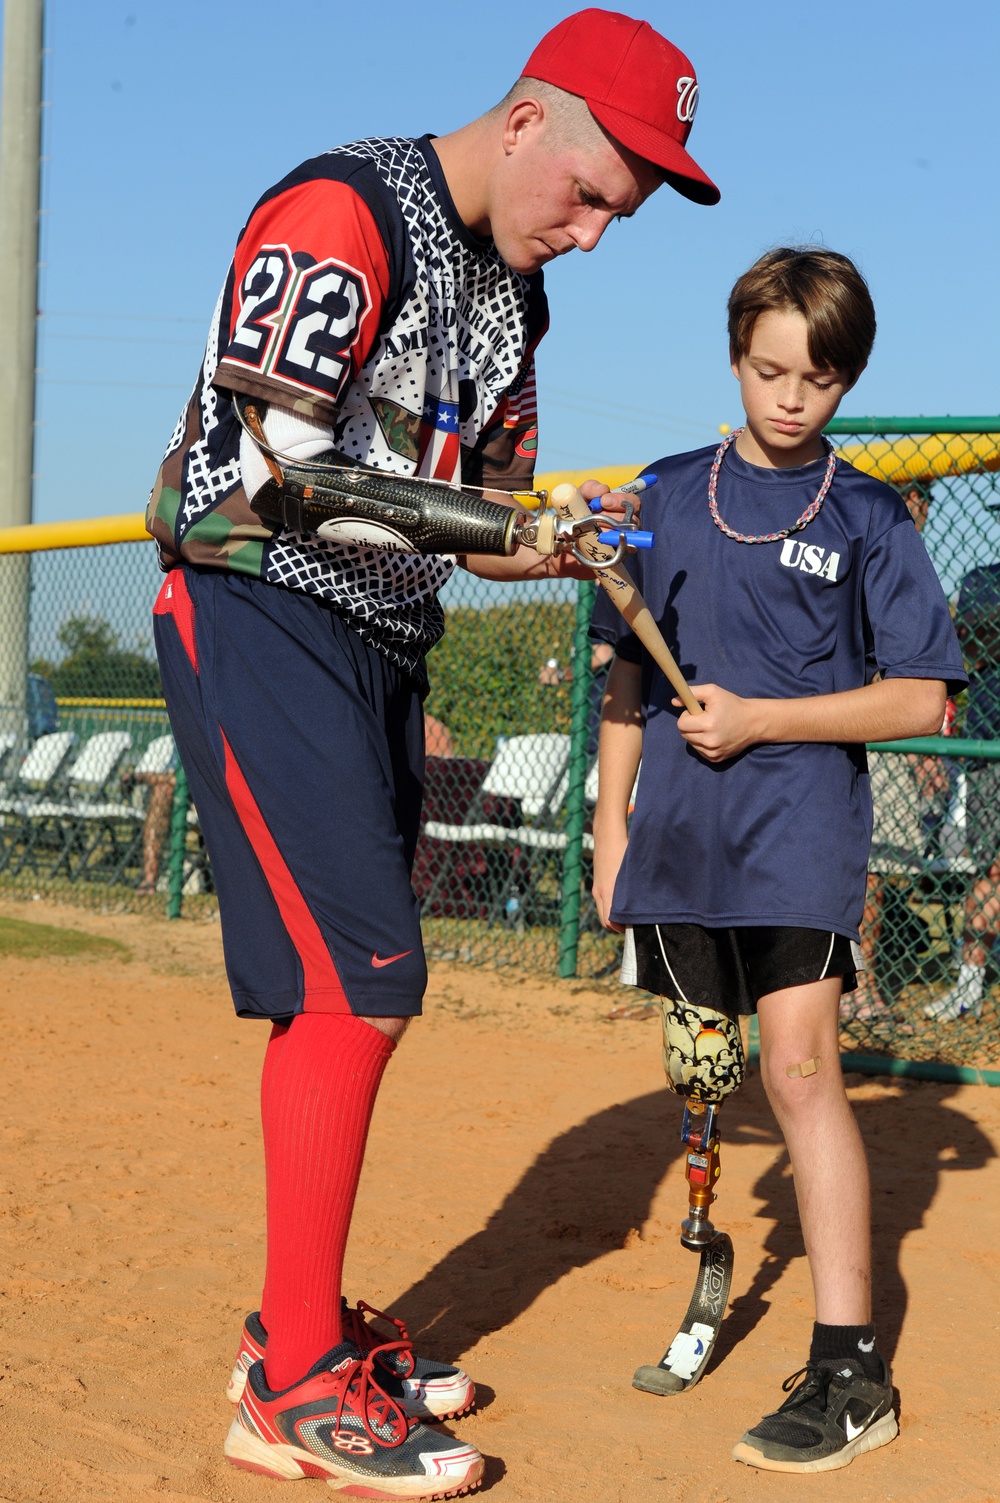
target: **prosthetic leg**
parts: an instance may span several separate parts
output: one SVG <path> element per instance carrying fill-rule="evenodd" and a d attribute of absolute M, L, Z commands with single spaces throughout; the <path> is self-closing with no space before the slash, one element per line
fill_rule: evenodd
<path fill-rule="evenodd" d="M 726 1309 L 733 1275 L 734 1249 L 728 1233 L 717 1231 L 708 1215 L 720 1173 L 719 1107 L 722 1100 L 737 1089 L 744 1079 L 745 1066 L 738 1024 L 716 1010 L 662 999 L 665 1067 L 669 1088 L 686 1098 L 680 1138 L 685 1146 L 689 1207 L 681 1228 L 681 1245 L 701 1255 L 694 1291 L 682 1324 L 659 1364 L 639 1366 L 633 1377 L 633 1387 L 660 1395 L 678 1394 L 696 1385 L 707 1367 Z"/>

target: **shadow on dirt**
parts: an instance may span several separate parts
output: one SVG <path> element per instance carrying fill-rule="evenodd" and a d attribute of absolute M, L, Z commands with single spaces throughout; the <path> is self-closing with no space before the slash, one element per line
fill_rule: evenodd
<path fill-rule="evenodd" d="M 910 1233 L 922 1227 L 926 1213 L 933 1203 L 941 1173 L 981 1169 L 997 1151 L 975 1122 L 948 1102 L 957 1087 L 927 1082 L 907 1082 L 882 1099 L 854 1101 L 855 1115 L 868 1152 L 872 1189 L 874 1314 L 880 1351 L 891 1364 L 906 1317 L 909 1296 L 900 1266 L 902 1244 Z M 754 1194 L 762 1203 L 758 1215 L 774 1222 L 764 1241 L 764 1256 L 748 1289 L 732 1302 L 709 1367 L 710 1372 L 758 1325 L 770 1303 L 768 1296 L 793 1258 L 804 1256 L 788 1153 L 784 1150 L 754 1186 Z M 744 1100 L 764 1110 L 744 1111 L 739 1124 L 727 1123 L 731 1166 L 741 1138 L 760 1141 L 760 1127 L 766 1126 L 777 1143 L 777 1133 L 756 1074 Z M 859 1084 L 862 1076 L 848 1076 L 849 1084 Z"/>
<path fill-rule="evenodd" d="M 631 1230 L 642 1227 L 667 1168 L 680 1154 L 678 1101 L 664 1089 L 603 1110 L 560 1135 L 539 1155 L 482 1230 L 452 1250 L 394 1303 L 393 1312 L 405 1318 L 411 1334 L 423 1344 L 429 1332 L 440 1355 L 465 1351 L 481 1338 L 506 1326 L 567 1273 L 624 1246 Z M 880 1349 L 891 1362 L 907 1311 L 907 1291 L 900 1267 L 900 1247 L 909 1233 L 920 1227 L 935 1196 L 940 1173 L 979 1169 L 996 1154 L 992 1143 L 973 1121 L 948 1102 L 956 1087 L 908 1081 L 878 1100 L 855 1102 L 855 1110 L 872 1166 L 875 1300 Z M 764 1257 L 748 1289 L 732 1302 L 710 1366 L 715 1367 L 758 1325 L 770 1303 L 768 1296 L 793 1258 L 804 1256 L 787 1153 L 783 1152 L 754 1186 L 761 1217 L 774 1223 L 764 1239 Z M 723 1113 L 723 1175 L 716 1223 L 725 1230 L 725 1179 L 739 1174 L 740 1144 L 780 1141 L 756 1072 Z M 737 1279 L 746 1272 L 737 1238 Z"/>

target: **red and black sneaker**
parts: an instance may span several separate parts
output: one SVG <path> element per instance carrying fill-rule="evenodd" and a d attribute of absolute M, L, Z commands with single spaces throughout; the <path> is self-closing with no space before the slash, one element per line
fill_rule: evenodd
<path fill-rule="evenodd" d="M 387 1393 L 396 1400 L 410 1417 L 427 1422 L 437 1422 L 460 1417 L 470 1411 L 475 1403 L 475 1387 L 469 1376 L 460 1368 L 413 1355 L 404 1323 L 378 1311 L 362 1300 L 352 1309 L 342 1297 L 343 1338 L 354 1343 L 363 1356 L 376 1350 L 377 1380 Z M 238 1354 L 227 1388 L 227 1395 L 233 1403 L 239 1402 L 244 1390 L 247 1372 L 253 1363 L 263 1360 L 267 1337 L 258 1312 L 245 1318 Z M 386 1337 L 365 1321 L 366 1314 L 395 1326 L 399 1340 L 386 1344 Z"/>
<path fill-rule="evenodd" d="M 300 1382 L 280 1393 L 267 1388 L 262 1362 L 252 1363 L 223 1451 L 234 1466 L 282 1480 L 318 1477 L 347 1496 L 374 1499 L 426 1500 L 452 1498 L 467 1493 L 481 1481 L 484 1461 L 477 1449 L 411 1419 L 381 1386 L 375 1374 L 377 1359 L 405 1349 L 403 1343 L 388 1343 L 363 1357 L 352 1343 L 343 1342 L 319 1361 Z"/>

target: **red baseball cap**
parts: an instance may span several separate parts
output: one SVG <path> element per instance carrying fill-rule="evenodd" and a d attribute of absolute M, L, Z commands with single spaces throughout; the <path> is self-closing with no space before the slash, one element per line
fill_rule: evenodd
<path fill-rule="evenodd" d="M 691 200 L 709 205 L 719 202 L 720 192 L 684 149 L 697 106 L 699 83 L 687 57 L 645 22 L 604 9 L 588 8 L 567 17 L 542 38 L 523 69 L 522 76 L 538 79 L 584 99 L 595 118 L 612 136 L 638 155 L 664 169 L 673 188 Z"/>

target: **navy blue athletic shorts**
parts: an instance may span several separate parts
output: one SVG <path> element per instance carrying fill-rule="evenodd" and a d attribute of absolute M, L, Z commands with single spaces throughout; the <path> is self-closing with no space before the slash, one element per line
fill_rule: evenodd
<path fill-rule="evenodd" d="M 420 686 L 365 642 L 319 600 L 230 572 L 180 568 L 170 571 L 154 607 L 156 645 L 170 720 L 200 821 L 218 894 L 226 965 L 237 1013 L 283 1021 L 303 1011 L 403 1017 L 420 1013 L 426 979 L 418 905 L 409 881 L 419 827 L 423 772 L 423 720 Z"/>

